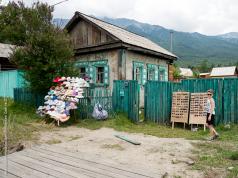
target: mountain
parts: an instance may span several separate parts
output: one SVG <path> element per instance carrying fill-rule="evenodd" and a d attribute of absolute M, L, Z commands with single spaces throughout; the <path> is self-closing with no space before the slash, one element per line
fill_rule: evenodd
<path fill-rule="evenodd" d="M 231 32 L 229 33 L 223 34 L 221 35 L 217 35 L 220 37 L 228 39 L 238 39 L 238 32 Z"/>
<path fill-rule="evenodd" d="M 170 32 L 173 31 L 173 53 L 179 57 L 178 62 L 181 66 L 196 65 L 200 63 L 204 60 L 208 60 L 210 64 L 211 63 L 218 65 L 218 64 L 227 65 L 238 63 L 238 33 L 234 32 L 221 35 L 213 36 L 209 36 L 205 35 L 195 32 L 194 33 L 182 32 L 164 28 L 164 27 L 157 25 L 153 25 L 146 23 L 142 23 L 135 20 L 123 18 L 114 19 L 112 18 L 104 17 L 99 19 L 101 19 L 109 23 L 119 26 L 128 30 L 132 32 L 143 36 L 153 41 L 163 47 L 169 50 L 170 46 Z M 68 21 L 67 19 L 59 20 L 54 19 L 54 23 L 58 22 L 65 25 Z"/>
<path fill-rule="evenodd" d="M 52 23 L 57 26 L 61 28 L 64 28 L 69 21 L 69 19 L 64 19 L 56 18 L 54 19 L 53 19 Z"/>

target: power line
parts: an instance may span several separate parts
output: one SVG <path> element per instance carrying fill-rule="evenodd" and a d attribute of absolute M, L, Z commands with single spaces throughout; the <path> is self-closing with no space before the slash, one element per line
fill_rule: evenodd
<path fill-rule="evenodd" d="M 61 1 L 50 6 L 52 6 L 53 7 L 60 4 L 65 2 L 70 0 L 64 0 L 62 1 Z"/>

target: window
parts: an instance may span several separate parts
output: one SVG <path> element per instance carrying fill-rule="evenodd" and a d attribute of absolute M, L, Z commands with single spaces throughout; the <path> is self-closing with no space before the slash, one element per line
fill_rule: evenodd
<path fill-rule="evenodd" d="M 140 68 L 138 67 L 136 67 L 135 72 L 135 81 L 136 79 L 139 83 L 141 80 L 141 75 Z"/>
<path fill-rule="evenodd" d="M 96 83 L 104 83 L 104 67 L 96 67 Z"/>
<path fill-rule="evenodd" d="M 79 70 L 79 76 L 80 78 L 84 78 L 86 75 L 86 67 L 80 67 Z"/>
<path fill-rule="evenodd" d="M 161 81 L 165 81 L 165 71 L 164 70 L 160 70 L 159 73 L 159 80 Z"/>
<path fill-rule="evenodd" d="M 148 70 L 147 80 L 155 80 L 155 69 L 153 68 L 149 69 Z"/>
<path fill-rule="evenodd" d="M 143 85 L 144 85 L 147 79 L 147 70 L 148 69 L 144 68 L 144 63 L 142 62 L 133 61 L 133 80 L 137 80 L 138 82 L 138 84 Z"/>

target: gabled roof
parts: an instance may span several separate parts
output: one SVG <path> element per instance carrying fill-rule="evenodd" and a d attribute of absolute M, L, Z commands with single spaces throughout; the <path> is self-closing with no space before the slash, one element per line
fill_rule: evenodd
<path fill-rule="evenodd" d="M 191 69 L 189 68 L 179 68 L 180 70 L 180 75 L 184 76 L 185 77 L 192 77 L 193 75 L 193 73 Z"/>
<path fill-rule="evenodd" d="M 128 31 L 122 28 L 109 23 L 105 22 L 94 17 L 89 16 L 79 12 L 76 12 L 74 16 L 68 23 L 65 28 L 68 29 L 72 28 L 72 26 L 77 18 L 80 17 L 92 23 L 102 29 L 106 31 L 110 34 L 115 38 L 119 40 L 123 43 L 127 44 L 141 48 L 146 49 L 152 52 L 154 52 L 165 55 L 173 59 L 177 59 L 177 56 L 165 49 L 161 47 L 157 44 L 146 38 L 136 34 Z"/>
<path fill-rule="evenodd" d="M 231 66 L 229 67 L 219 67 L 213 68 L 210 76 L 213 77 L 222 76 L 220 77 L 225 76 L 232 76 L 236 74 L 236 66 Z"/>
<path fill-rule="evenodd" d="M 12 53 L 12 50 L 16 47 L 13 45 L 8 44 L 0 43 L 0 57 L 5 58 L 9 58 L 11 53 Z"/>

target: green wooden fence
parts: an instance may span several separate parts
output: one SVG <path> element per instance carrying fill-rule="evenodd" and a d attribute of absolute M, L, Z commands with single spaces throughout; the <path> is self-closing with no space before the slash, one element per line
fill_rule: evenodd
<path fill-rule="evenodd" d="M 0 71 L 0 97 L 8 97 L 13 98 L 14 96 L 14 88 L 23 87 L 24 83 L 24 80 L 22 76 L 22 72 L 16 71 L 18 70 L 12 70 L 8 71 Z"/>
<path fill-rule="evenodd" d="M 103 88 L 89 88 L 85 89 L 84 98 L 81 98 L 79 101 L 77 113 L 78 118 L 83 119 L 87 118 L 91 118 L 91 117 L 95 104 L 99 104 L 106 110 L 107 110 L 110 117 L 114 117 L 114 114 L 112 104 L 112 95 L 111 90 L 107 89 L 102 87 Z"/>
<path fill-rule="evenodd" d="M 44 95 L 40 94 L 36 94 L 31 92 L 28 88 L 14 88 L 14 101 L 17 102 L 26 104 L 36 107 L 36 108 L 40 106 L 44 105 Z"/>
<path fill-rule="evenodd" d="M 216 124 L 224 123 L 222 124 L 231 123 L 238 123 L 238 79 L 234 79 L 228 78 L 230 79 L 198 79 L 182 80 L 180 83 L 166 82 L 148 81 L 145 86 L 145 119 L 158 123 L 169 123 L 170 119 L 172 98 L 172 92 L 181 91 L 185 91 L 193 93 L 196 92 L 205 92 L 209 89 L 214 89 L 214 98 L 216 105 L 215 112 L 216 110 Z"/>
<path fill-rule="evenodd" d="M 231 79 L 225 79 L 223 85 L 224 85 L 223 92 L 223 108 L 224 112 L 223 113 L 223 117 L 224 123 L 230 123 L 228 122 L 234 123 L 238 123 L 238 79 L 234 79 L 230 78 Z"/>
<path fill-rule="evenodd" d="M 128 114 L 128 118 L 132 120 L 134 122 L 138 122 L 139 120 L 139 100 L 140 88 L 138 82 L 133 80 L 115 80 L 113 84 L 113 109 L 118 112 L 123 112 Z"/>
<path fill-rule="evenodd" d="M 79 119 L 90 118 L 92 114 L 94 106 L 97 103 L 101 104 L 103 108 L 107 110 L 110 116 L 114 117 L 114 114 L 112 106 L 112 96 L 111 91 L 105 88 L 87 88 L 86 90 L 85 88 L 84 98 L 79 99 L 78 108 L 77 113 L 76 111 L 77 116 Z M 27 104 L 31 105 L 35 107 L 43 106 L 45 101 L 44 102 L 44 97 L 45 95 L 36 94 L 32 93 L 29 89 L 25 88 L 15 88 L 14 91 L 14 101 L 21 103 Z"/>

